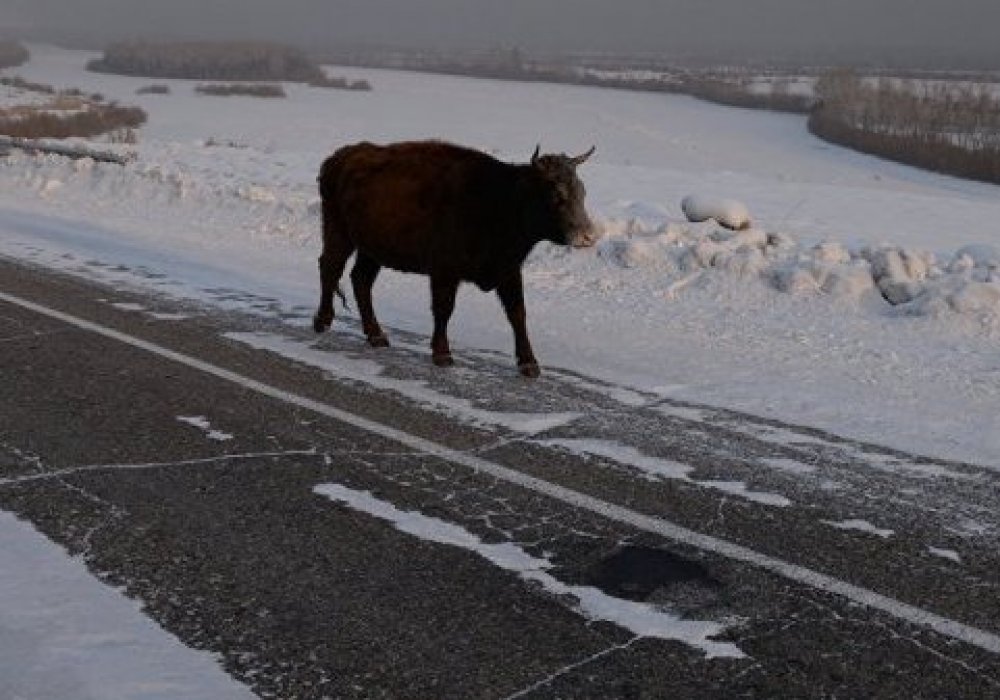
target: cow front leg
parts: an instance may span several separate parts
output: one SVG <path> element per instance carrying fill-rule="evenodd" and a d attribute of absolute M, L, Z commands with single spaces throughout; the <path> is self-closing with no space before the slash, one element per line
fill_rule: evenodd
<path fill-rule="evenodd" d="M 447 336 L 447 327 L 454 308 L 458 285 L 458 281 L 450 278 L 431 277 L 432 310 L 434 321 L 434 331 L 431 342 L 432 358 L 435 365 L 441 367 L 450 366 L 454 363 Z"/>
<path fill-rule="evenodd" d="M 374 312 L 372 298 L 372 288 L 381 266 L 373 259 L 363 254 L 359 251 L 350 275 L 355 298 L 361 318 L 363 331 L 369 344 L 373 347 L 389 347 L 389 342 L 378 322 Z"/>
<path fill-rule="evenodd" d="M 526 312 L 523 295 L 523 284 L 519 269 L 505 278 L 498 286 L 497 292 L 513 331 L 515 343 L 515 352 L 519 371 L 524 377 L 535 378 L 540 376 L 540 369 L 529 340 L 526 327 Z"/>

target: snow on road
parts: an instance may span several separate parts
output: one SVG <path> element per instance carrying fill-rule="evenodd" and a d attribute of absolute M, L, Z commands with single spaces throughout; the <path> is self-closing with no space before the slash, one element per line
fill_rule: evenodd
<path fill-rule="evenodd" d="M 712 640 L 726 630 L 726 625 L 711 621 L 687 619 L 647 603 L 631 601 L 609 595 L 591 586 L 565 584 L 549 572 L 555 566 L 546 559 L 533 556 L 514 543 L 488 543 L 462 527 L 412 511 L 401 511 L 389 502 L 378 499 L 368 492 L 357 491 L 334 482 L 315 486 L 314 492 L 331 500 L 390 523 L 398 530 L 422 540 L 460 548 L 476 554 L 501 569 L 515 573 L 522 579 L 533 583 L 552 596 L 570 596 L 578 601 L 573 608 L 590 620 L 612 622 L 639 636 L 681 641 L 703 652 L 710 658 L 742 658 L 746 655 L 734 644 Z"/>
<path fill-rule="evenodd" d="M 189 649 L 142 614 L 137 604 L 91 576 L 80 559 L 67 557 L 64 551 L 30 526 L 7 513 L 0 513 L 0 698 L 35 700 L 202 700 L 248 700 L 257 696 L 224 673 L 214 655 Z"/>

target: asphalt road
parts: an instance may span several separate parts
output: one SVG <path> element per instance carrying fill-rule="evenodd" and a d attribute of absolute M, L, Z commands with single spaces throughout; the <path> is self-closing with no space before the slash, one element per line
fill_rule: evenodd
<path fill-rule="evenodd" d="M 394 348 L 372 351 L 343 320 L 318 341 L 294 313 L 234 314 L 102 286 L 0 259 L 0 509 L 11 511 L 84 560 L 94 575 L 140 601 L 146 613 L 187 645 L 217 652 L 226 671 L 266 698 L 642 698 L 827 697 L 990 698 L 1000 697 L 1000 474 L 996 467 L 941 461 L 713 407 L 678 403 L 549 367 L 537 382 L 521 379 L 507 356 L 467 352 L 451 370 L 432 367 L 424 339 L 393 331 Z M 717 631 L 707 640 L 678 639 L 684 621 L 701 621 Z M 631 628 L 616 616 L 632 611 L 642 619 Z M 299 348 L 296 359 L 266 348 Z M 671 620 L 678 623 L 665 632 L 650 621 Z"/>

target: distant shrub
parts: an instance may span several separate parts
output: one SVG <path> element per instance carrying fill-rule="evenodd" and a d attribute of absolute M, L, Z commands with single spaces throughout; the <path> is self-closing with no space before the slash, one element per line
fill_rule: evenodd
<path fill-rule="evenodd" d="M 136 130 L 130 127 L 123 127 L 115 130 L 109 133 L 108 140 L 110 143 L 117 144 L 133 145 L 138 143 L 138 136 Z"/>
<path fill-rule="evenodd" d="M 203 145 L 208 148 L 219 147 L 237 149 L 248 149 L 249 145 L 246 143 L 241 141 L 229 139 L 224 140 L 212 136 L 204 141 Z"/>
<path fill-rule="evenodd" d="M 8 41 L 0 41 L 0 69 L 20 66 L 28 61 L 30 57 L 28 50 L 18 42 Z"/>
<path fill-rule="evenodd" d="M 359 91 L 368 91 L 372 90 L 371 84 L 366 80 L 351 80 L 340 77 L 328 77 L 324 75 L 323 77 L 308 81 L 308 85 L 315 87 Z"/>
<path fill-rule="evenodd" d="M 17 88 L 22 90 L 47 94 L 54 94 L 58 91 L 50 85 L 38 83 L 30 82 L 19 76 L 7 77 L 0 78 L 0 85 Z"/>
<path fill-rule="evenodd" d="M 165 95 L 170 94 L 171 91 L 169 85 L 159 84 L 153 84 L 138 88 L 135 94 L 142 95 L 150 94 L 157 95 Z"/>
<path fill-rule="evenodd" d="M 285 98 L 286 94 L 283 87 L 278 84 L 254 84 L 236 83 L 234 84 L 208 84 L 195 86 L 195 91 L 200 94 L 214 96 L 246 96 L 266 98 Z"/>
<path fill-rule="evenodd" d="M 111 104 L 109 105 L 91 105 L 86 109 L 65 114 L 61 114 L 44 108 L 36 108 L 26 112 L 22 111 L 5 110 L 0 113 L 0 134 L 18 138 L 51 138 L 90 137 L 126 129 L 135 129 L 147 121 L 147 113 L 139 107 L 128 107 Z"/>

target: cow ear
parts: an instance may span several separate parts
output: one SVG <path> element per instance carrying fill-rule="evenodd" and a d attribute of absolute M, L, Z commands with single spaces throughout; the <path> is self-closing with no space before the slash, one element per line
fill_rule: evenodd
<path fill-rule="evenodd" d="M 540 152 L 540 144 L 538 144 L 532 156 L 530 161 L 531 165 L 536 165 L 539 158 Z"/>
<path fill-rule="evenodd" d="M 570 159 L 571 164 L 576 168 L 590 158 L 596 149 L 596 145 L 594 145 L 585 153 Z"/>

